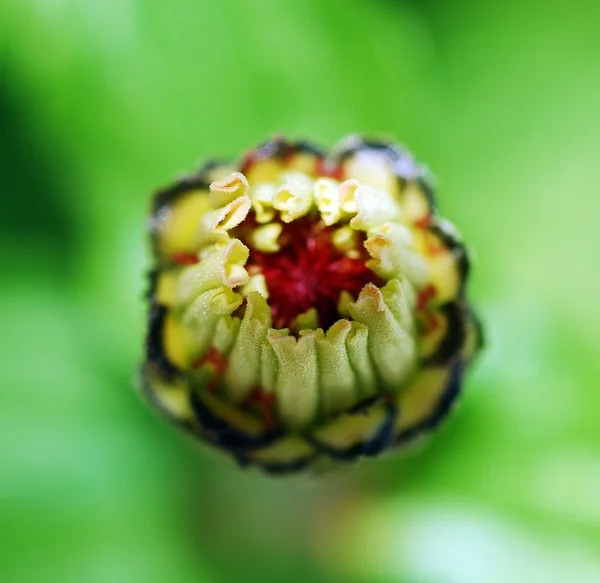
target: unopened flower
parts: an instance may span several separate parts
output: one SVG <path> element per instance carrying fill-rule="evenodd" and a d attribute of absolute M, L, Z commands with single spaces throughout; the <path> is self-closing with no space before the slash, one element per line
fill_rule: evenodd
<path fill-rule="evenodd" d="M 246 155 L 238 164 L 213 163 L 155 195 L 150 223 L 155 263 L 151 278 L 149 327 L 143 376 L 145 393 L 166 416 L 196 436 L 232 454 L 242 464 L 255 464 L 271 472 L 296 471 L 321 460 L 353 460 L 408 443 L 436 426 L 456 401 L 465 371 L 480 345 L 480 330 L 466 297 L 468 255 L 453 226 L 437 214 L 425 173 L 405 150 L 391 144 L 349 137 L 328 155 L 307 144 L 274 139 Z"/>

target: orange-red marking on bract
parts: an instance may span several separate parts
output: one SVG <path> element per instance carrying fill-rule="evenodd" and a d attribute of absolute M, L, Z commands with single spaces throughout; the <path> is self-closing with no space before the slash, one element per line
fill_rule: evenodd
<path fill-rule="evenodd" d="M 205 356 L 197 360 L 193 363 L 194 369 L 204 365 L 209 365 L 214 370 L 215 374 L 208 384 L 208 389 L 214 391 L 217 387 L 220 379 L 227 367 L 227 361 L 213 345 L 211 347 Z"/>
<path fill-rule="evenodd" d="M 172 254 L 172 261 L 177 264 L 182 265 L 191 265 L 196 264 L 200 261 L 197 254 L 181 252 L 176 252 Z"/>
<path fill-rule="evenodd" d="M 274 394 L 268 393 L 261 389 L 256 389 L 251 395 L 249 399 L 249 403 L 257 406 L 260 410 L 266 426 L 270 429 L 274 428 L 275 424 L 273 412 L 273 406 L 276 400 Z"/>

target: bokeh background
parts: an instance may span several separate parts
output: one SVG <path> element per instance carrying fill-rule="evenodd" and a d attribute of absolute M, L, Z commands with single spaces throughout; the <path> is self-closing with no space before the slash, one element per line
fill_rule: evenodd
<path fill-rule="evenodd" d="M 600 306 L 599 298 L 600 134 L 600 3 L 589 0 L 402 0 L 172 0 L 1 0 L 0 5 L 0 364 L 0 579 L 8 583 L 257 582 L 295 581 L 361 583 L 598 583 L 600 579 Z M 400 457 L 376 461 L 329 476 L 281 481 L 243 470 L 196 445 L 154 416 L 133 388 L 144 332 L 144 274 L 148 261 L 144 229 L 149 193 L 210 156 L 233 156 L 276 133 L 314 140 L 327 147 L 349 132 L 394 135 L 432 168 L 439 182 L 439 206 L 460 228 L 476 255 L 471 289 L 486 323 L 489 346 L 469 380 L 461 407 L 427 446 Z"/>

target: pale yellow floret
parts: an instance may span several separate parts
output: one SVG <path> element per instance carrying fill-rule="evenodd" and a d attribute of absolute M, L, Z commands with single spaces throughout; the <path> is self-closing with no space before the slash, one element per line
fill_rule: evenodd
<path fill-rule="evenodd" d="M 330 178 L 323 177 L 316 180 L 314 184 L 314 199 L 317 207 L 322 217 L 323 222 L 328 226 L 332 225 L 340 220 L 340 183 Z"/>
<path fill-rule="evenodd" d="M 350 251 L 355 251 L 359 243 L 359 236 L 358 232 L 347 225 L 346 225 L 333 231 L 331 238 L 333 245 L 341 252 L 347 253 Z"/>
<path fill-rule="evenodd" d="M 414 242 L 410 229 L 398 223 L 387 223 L 374 230 L 370 231 L 371 235 L 363 244 L 372 258 L 365 264 L 381 277 L 388 279 L 405 275 L 415 286 L 420 287 L 426 283 L 429 273 L 429 267 L 426 260 L 414 248 Z"/>
<path fill-rule="evenodd" d="M 200 263 L 182 269 L 177 282 L 175 298 L 178 305 L 185 305 L 189 303 L 202 293 L 208 290 L 222 286 L 231 288 L 246 284 L 249 280 L 249 276 L 244 266 L 249 256 L 249 250 L 239 239 L 232 239 L 225 245 L 212 245 L 202 251 Z"/>
<path fill-rule="evenodd" d="M 227 315 L 221 317 L 218 321 L 215 330 L 213 345 L 219 354 L 223 355 L 227 355 L 230 351 L 234 343 L 240 328 L 240 318 Z"/>
<path fill-rule="evenodd" d="M 205 213 L 201 218 L 198 225 L 197 236 L 197 242 L 199 246 L 204 246 L 208 244 L 219 242 L 224 243 L 229 240 L 228 231 L 239 225 L 246 217 L 252 205 L 250 198 L 245 195 L 237 198 L 219 209 Z"/>
<path fill-rule="evenodd" d="M 346 345 L 346 339 L 352 327 L 350 322 L 344 319 L 338 321 L 329 328 L 325 335 L 320 328 L 316 334 L 316 343 L 319 372 L 319 383 L 322 396 L 321 403 L 321 413 L 329 415 L 341 412 L 352 406 L 357 399 L 356 377 L 353 371 Z"/>
<path fill-rule="evenodd" d="M 265 336 L 265 338 L 261 344 L 261 368 L 260 387 L 262 391 L 269 394 L 275 393 L 279 365 L 277 357 L 271 345 Z M 272 330 L 270 334 L 276 333 L 277 332 Z"/>
<path fill-rule="evenodd" d="M 243 298 L 240 294 L 233 292 L 231 288 L 223 286 L 199 294 L 183 313 L 182 322 L 190 339 L 191 353 L 191 360 L 204 356 L 213 342 L 217 325 L 221 317 L 232 313 L 242 304 Z"/>
<path fill-rule="evenodd" d="M 301 429 L 309 425 L 317 415 L 319 398 L 319 381 L 314 331 L 306 331 L 298 338 L 293 336 L 283 335 L 278 331 L 271 330 L 268 334 L 267 339 L 274 351 L 278 364 L 278 370 L 275 388 L 277 410 L 280 417 L 285 424 L 292 429 Z"/>
<path fill-rule="evenodd" d="M 356 376 L 358 395 L 362 400 L 375 394 L 378 390 L 378 379 L 375 370 L 374 362 L 370 355 L 369 348 L 369 330 L 367 326 L 357 321 L 352 321 L 350 330 L 346 338 L 346 345 L 351 365 Z"/>
<path fill-rule="evenodd" d="M 356 206 L 356 216 L 350 220 L 350 226 L 355 229 L 366 231 L 387 222 L 399 220 L 402 216 L 402 208 L 398 203 L 388 192 L 375 188 L 361 184 L 354 190 L 354 199 Z"/>
<path fill-rule="evenodd" d="M 253 208 L 254 208 L 256 219 L 258 223 L 269 223 L 275 216 L 275 212 L 273 208 L 273 198 L 278 188 L 273 183 L 260 183 L 250 189 L 250 194 Z"/>
<path fill-rule="evenodd" d="M 349 314 L 348 304 L 354 301 L 354 299 L 350 293 L 343 289 L 340 293 L 337 304 L 337 309 L 339 314 L 344 317 L 348 317 L 350 313 Z"/>
<path fill-rule="evenodd" d="M 377 372 L 384 386 L 390 390 L 396 391 L 408 377 L 414 368 L 417 355 L 414 337 L 396 319 L 387 305 L 380 289 L 371 283 L 364 287 L 355 303 L 349 305 L 349 310 L 353 319 L 366 325 L 369 332 L 369 351 L 376 366 Z"/>
<path fill-rule="evenodd" d="M 318 326 L 318 314 L 316 309 L 313 307 L 303 313 L 298 315 L 294 321 L 293 328 L 300 331 L 304 329 L 309 330 L 315 330 Z"/>
<path fill-rule="evenodd" d="M 257 292 L 263 297 L 268 300 L 269 294 L 264 275 L 260 273 L 258 273 L 251 276 L 247 284 L 242 287 L 241 292 L 243 296 L 248 296 L 252 292 Z"/>
<path fill-rule="evenodd" d="M 272 202 L 274 208 L 280 211 L 282 220 L 287 223 L 307 214 L 311 209 L 313 202 L 313 181 L 307 175 L 300 172 L 287 172 L 282 177 L 282 184 L 273 197 Z"/>
<path fill-rule="evenodd" d="M 219 208 L 230 203 L 238 197 L 246 195 L 249 187 L 246 177 L 241 172 L 235 172 L 224 178 L 210 183 L 210 199 L 211 203 L 214 208 Z"/>
<path fill-rule="evenodd" d="M 222 316 L 230 314 L 234 311 L 241 305 L 243 298 L 240 294 L 236 293 L 229 287 L 222 286 L 199 294 L 186 310 L 183 316 L 183 320 L 188 322 L 188 324 L 197 324 L 201 326 L 203 320 L 210 319 L 214 317 L 218 320 Z"/>
<path fill-rule="evenodd" d="M 278 239 L 282 231 L 283 227 L 280 223 L 268 223 L 253 230 L 250 236 L 253 247 L 262 252 L 271 253 L 279 251 L 280 247 Z"/>
<path fill-rule="evenodd" d="M 415 327 L 414 314 L 414 310 L 416 303 L 416 294 L 414 288 L 406 278 L 389 280 L 381 289 L 382 295 L 386 304 L 401 327 L 412 334 Z"/>
<path fill-rule="evenodd" d="M 247 399 L 251 392 L 259 386 L 261 379 L 261 346 L 271 325 L 271 310 L 263 296 L 256 292 L 252 292 L 247 297 L 246 309 L 234 344 L 229 355 L 228 364 L 223 380 L 226 393 L 233 402 L 239 403 Z"/>
<path fill-rule="evenodd" d="M 360 187 L 360 183 L 355 179 L 348 179 L 340 184 L 339 191 L 339 205 L 341 210 L 348 214 L 356 214 L 357 210 L 357 207 L 355 199 L 355 193 Z"/>
<path fill-rule="evenodd" d="M 233 288 L 246 283 L 249 277 L 244 267 L 249 257 L 249 249 L 238 239 L 233 239 L 224 247 L 223 254 L 223 283 L 228 286 Z"/>

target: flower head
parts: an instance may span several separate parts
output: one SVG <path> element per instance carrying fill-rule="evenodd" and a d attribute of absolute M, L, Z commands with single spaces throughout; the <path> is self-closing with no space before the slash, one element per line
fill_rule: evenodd
<path fill-rule="evenodd" d="M 350 460 L 379 453 L 412 440 L 437 425 L 457 399 L 463 374 L 480 346 L 480 329 L 466 298 L 468 255 L 453 226 L 437 214 L 425 172 L 406 151 L 392 144 L 349 137 L 328 156 L 308 144 L 275 139 L 244 156 L 238 164 L 212 164 L 155 195 L 150 224 L 155 260 L 150 293 L 151 305 L 143 375 L 145 392 L 165 415 L 200 438 L 230 452 L 241 463 L 258 465 L 270 472 L 296 471 L 322 459 Z"/>

